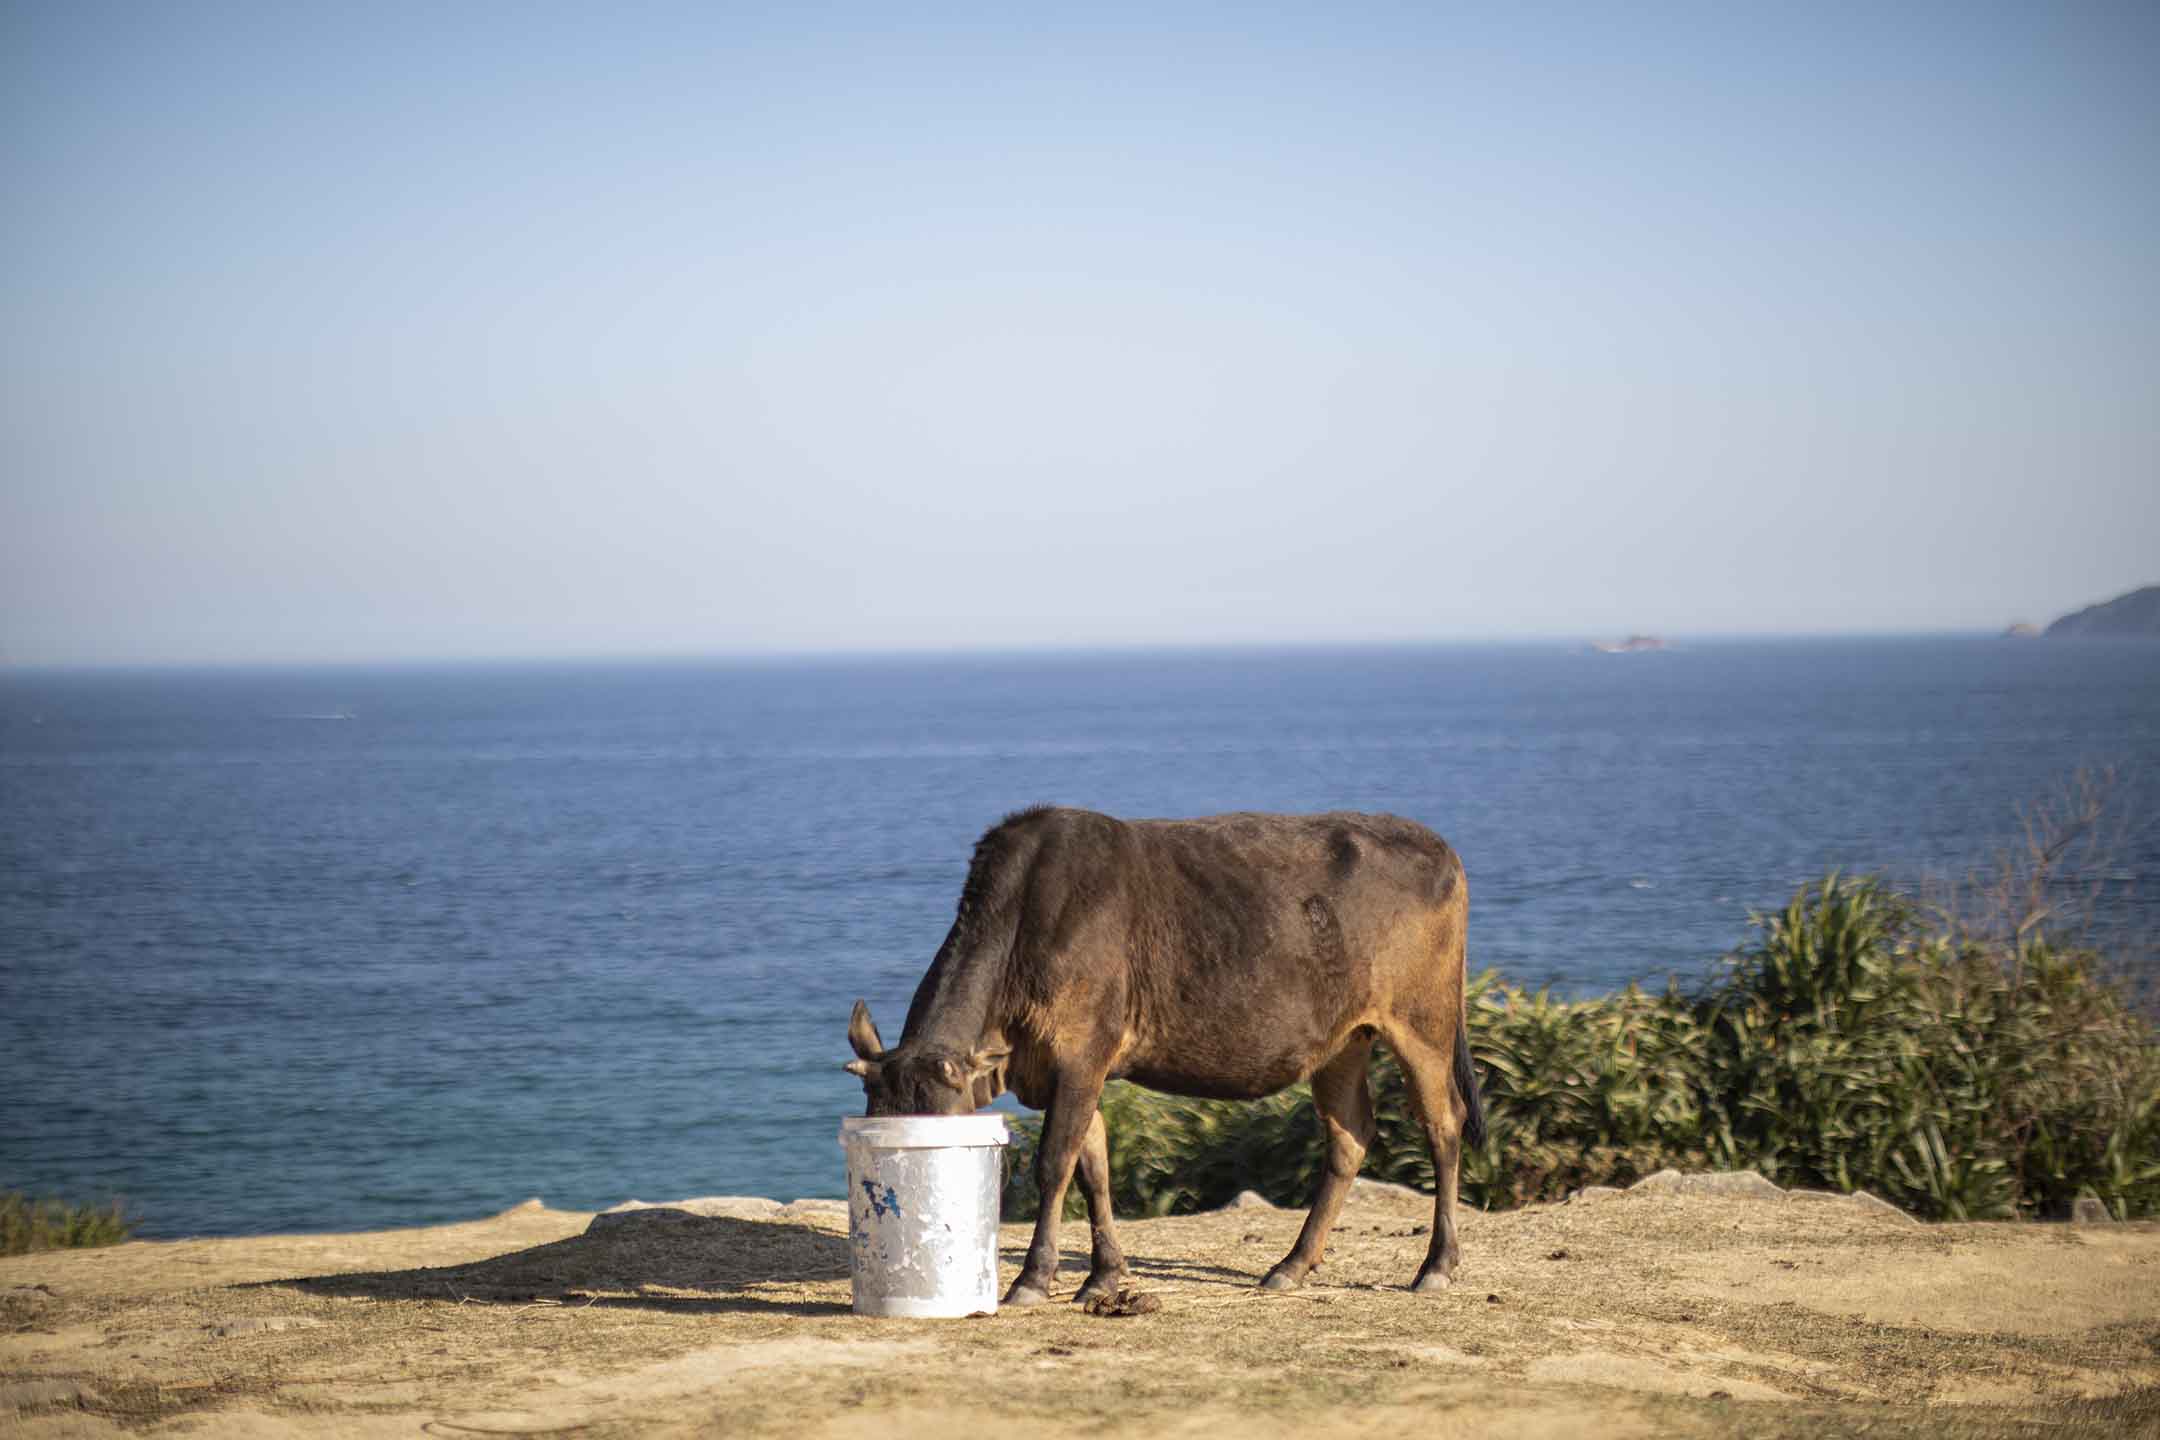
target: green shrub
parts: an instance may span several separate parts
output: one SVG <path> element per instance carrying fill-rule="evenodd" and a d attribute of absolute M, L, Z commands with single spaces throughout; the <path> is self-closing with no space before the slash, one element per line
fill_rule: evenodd
<path fill-rule="evenodd" d="M 70 1205 L 56 1198 L 34 1200 L 18 1192 L 0 1192 L 0 1255 L 18 1255 L 47 1249 L 92 1247 L 112 1244 L 127 1239 L 133 1229 L 117 1200 L 105 1208 Z"/>
<path fill-rule="evenodd" d="M 1699 995 L 1638 990 L 1573 1003 L 1508 985 L 1489 972 L 1473 979 L 1468 999 L 1471 1045 L 1482 1075 L 1488 1138 L 1464 1154 L 1460 1189 L 1468 1203 L 1494 1209 L 1559 1198 L 1586 1183 L 1625 1184 L 1663 1167 L 1755 1169 L 1782 1186 L 1872 1191 L 1925 1217 L 1975 1219 L 2063 1215 L 2080 1195 L 2098 1196 L 2118 1218 L 2160 1215 L 2160 1035 L 2104 975 L 2098 958 L 2028 929 L 1993 943 L 1960 935 L 1878 880 L 1833 874 L 1800 890 L 1780 913 L 1753 917 L 1754 941 L 1727 958 L 1722 976 Z M 1155 1215 L 1215 1208 L 1249 1187 L 1287 1206 L 1307 1203 L 1322 1168 L 1319 1127 L 1305 1086 L 1254 1104 L 1190 1101 L 1114 1084 L 1105 1094 L 1115 1204 L 1120 1213 Z M 1379 1129 L 1363 1173 L 1430 1189 L 1431 1165 L 1398 1065 L 1382 1050 L 1372 1072 Z M 1005 1198 L 1009 1216 L 1033 1214 L 1032 1130 L 1023 1125 Z"/>
<path fill-rule="evenodd" d="M 1994 947 L 1924 926 L 1915 906 L 1873 881 L 1832 877 L 1801 892 L 1781 915 L 1758 920 L 1759 942 L 1733 957 L 1729 980 L 1698 1006 L 1714 1036 L 1703 1096 L 1718 1125 L 1714 1162 L 1755 1168 L 1782 1184 L 1874 1191 L 1917 1213 L 1950 1220 L 2060 1215 L 2082 1194 L 2097 1195 L 2119 1216 L 2160 1214 L 2160 1037 L 2099 974 L 2097 958 L 2030 932 Z"/>

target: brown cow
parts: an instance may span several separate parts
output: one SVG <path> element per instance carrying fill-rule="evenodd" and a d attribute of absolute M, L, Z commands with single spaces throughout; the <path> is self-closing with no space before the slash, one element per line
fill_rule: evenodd
<path fill-rule="evenodd" d="M 1426 1293 L 1446 1287 L 1460 1255 L 1454 1216 L 1461 1139 L 1482 1143 L 1483 1122 L 1464 1024 L 1466 879 L 1454 850 L 1425 827 L 1394 816 L 1234 814 L 1200 819 L 1123 821 L 1088 811 L 1041 807 L 1011 815 L 979 840 L 950 931 L 914 996 L 900 1043 L 888 1052 L 861 1000 L 848 1030 L 871 1114 L 965 1114 L 1008 1090 L 1045 1115 L 1035 1165 L 1042 1203 L 1026 1261 L 1004 1303 L 1044 1303 L 1058 1265 L 1057 1228 L 1076 1163 L 1093 1228 L 1092 1269 L 1075 1300 L 1115 1293 L 1126 1268 L 1112 1222 L 1107 1142 L 1098 1103 L 1105 1081 L 1119 1077 L 1168 1094 L 1258 1099 L 1309 1078 L 1328 1142 L 1327 1167 L 1296 1245 L 1261 1282 L 1271 1290 L 1298 1286 L 1315 1265 L 1376 1128 L 1367 1065 L 1376 1038 L 1399 1056 L 1432 1151 L 1436 1188 L 1431 1244 L 1411 1288 Z"/>

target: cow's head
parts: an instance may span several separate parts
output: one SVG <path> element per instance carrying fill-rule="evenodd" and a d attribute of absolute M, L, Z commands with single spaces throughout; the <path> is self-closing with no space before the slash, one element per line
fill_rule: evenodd
<path fill-rule="evenodd" d="M 965 1052 L 941 1051 L 906 1045 L 895 1051 L 886 1051 L 864 1000 L 856 1001 L 847 1035 L 858 1058 L 843 1067 L 863 1081 L 867 1099 L 866 1115 L 964 1115 L 987 1104 L 1001 1092 L 1007 1052 L 984 1050 Z"/>

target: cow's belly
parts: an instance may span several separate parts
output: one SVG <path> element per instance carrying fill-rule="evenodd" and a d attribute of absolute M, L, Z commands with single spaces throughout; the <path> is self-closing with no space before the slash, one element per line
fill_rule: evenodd
<path fill-rule="evenodd" d="M 1267 1069 L 1230 1074 L 1219 1071 L 1196 1072 L 1184 1067 L 1131 1067 L 1119 1076 L 1150 1090 L 1194 1098 L 1230 1100 L 1250 1100 L 1272 1095 L 1308 1077 L 1310 1069 L 1286 1064 Z"/>
<path fill-rule="evenodd" d="M 1246 1031 L 1235 1037 L 1189 1033 L 1147 1051 L 1128 1055 L 1114 1073 L 1147 1088 L 1178 1095 L 1216 1099 L 1254 1099 L 1271 1095 L 1308 1078 L 1363 1031 L 1358 1026 L 1283 1032 Z"/>

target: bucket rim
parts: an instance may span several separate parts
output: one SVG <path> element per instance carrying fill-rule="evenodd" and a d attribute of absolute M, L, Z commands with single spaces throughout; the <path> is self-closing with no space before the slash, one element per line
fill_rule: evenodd
<path fill-rule="evenodd" d="M 948 1116 L 916 1115 L 884 1116 L 851 1116 L 842 1119 L 838 1139 L 841 1144 L 862 1143 L 881 1149 L 914 1149 L 1003 1147 L 1010 1143 L 1006 1117 L 999 1113 Z"/>

